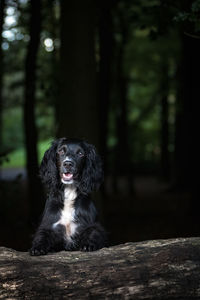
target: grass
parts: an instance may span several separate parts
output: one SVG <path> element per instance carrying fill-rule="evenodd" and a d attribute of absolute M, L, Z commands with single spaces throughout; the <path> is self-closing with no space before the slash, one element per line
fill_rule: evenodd
<path fill-rule="evenodd" d="M 2 168 L 21 168 L 25 167 L 26 163 L 26 157 L 25 148 L 19 148 L 12 152 L 7 155 L 7 160 L 5 160 L 2 164 Z M 38 143 L 38 152 L 39 162 L 41 162 L 43 156 L 45 151 L 49 148 L 51 141 L 51 139 L 44 141 Z"/>

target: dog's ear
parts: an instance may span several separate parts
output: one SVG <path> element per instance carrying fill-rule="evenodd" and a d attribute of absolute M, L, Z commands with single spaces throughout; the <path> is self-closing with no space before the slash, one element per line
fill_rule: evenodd
<path fill-rule="evenodd" d="M 81 180 L 80 184 L 81 184 L 80 188 L 83 193 L 88 194 L 93 191 L 98 189 L 103 180 L 103 173 L 102 162 L 100 156 L 98 155 L 94 146 L 85 142 L 84 143 L 84 149 L 86 149 L 86 159 L 81 178 Z"/>
<path fill-rule="evenodd" d="M 39 174 L 43 183 L 47 186 L 47 188 L 52 190 L 53 189 L 57 186 L 59 179 L 58 181 L 59 176 L 57 168 L 57 159 L 56 155 L 57 145 L 57 141 L 54 141 L 51 146 L 45 153 L 42 160 L 40 167 Z"/>

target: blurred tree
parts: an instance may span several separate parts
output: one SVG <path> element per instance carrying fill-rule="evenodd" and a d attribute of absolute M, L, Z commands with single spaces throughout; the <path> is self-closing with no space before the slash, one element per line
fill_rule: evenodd
<path fill-rule="evenodd" d="M 40 182 L 38 176 L 38 165 L 37 142 L 37 131 L 35 121 L 35 105 L 36 83 L 36 68 L 37 55 L 40 42 L 41 22 L 41 0 L 31 0 L 30 3 L 30 28 L 29 26 L 30 34 L 30 40 L 28 44 L 27 53 L 25 63 L 25 84 L 24 107 L 24 125 L 25 133 L 26 155 L 26 160 L 28 177 L 29 189 L 29 195 L 31 214 L 31 219 L 35 219 L 39 212 L 42 204 L 41 197 L 42 196 Z"/>
<path fill-rule="evenodd" d="M 193 196 L 193 200 L 191 203 L 191 212 L 195 215 L 200 208 L 197 178 L 195 170 L 195 166 L 197 165 L 198 133 L 198 111 L 197 106 L 198 102 L 197 100 L 200 95 L 199 73 L 200 67 L 200 55 L 199 57 L 200 49 L 200 30 L 199 21 L 200 5 L 200 1 L 191 1 L 187 0 L 180 3 L 179 12 L 180 29 L 181 47 L 181 53 L 178 70 L 177 103 L 175 135 L 175 158 L 174 162 L 175 166 L 175 182 L 178 189 L 191 191 Z"/>
<path fill-rule="evenodd" d="M 94 40 L 95 28 L 95 16 L 96 14 L 95 1 L 89 0 L 83 1 L 79 0 L 75 2 L 60 1 L 61 7 L 61 41 L 60 64 L 60 99 L 58 103 L 58 128 L 57 135 L 62 136 L 84 138 L 98 146 L 99 144 L 99 129 L 97 99 L 96 67 L 95 58 Z"/>
<path fill-rule="evenodd" d="M 55 120 L 58 120 L 58 100 L 60 100 L 59 96 L 59 51 L 60 41 L 59 37 L 60 29 L 60 12 L 59 14 L 60 7 L 59 2 L 54 0 L 44 0 L 42 7 L 42 27 L 39 52 L 38 53 L 38 66 L 37 75 L 38 77 L 36 89 L 37 89 L 37 106 L 36 117 L 38 132 L 38 137 L 39 141 L 43 141 L 48 139 L 52 139 L 56 136 Z"/>
<path fill-rule="evenodd" d="M 100 119 L 100 124 L 101 128 L 100 133 L 100 151 L 104 158 L 105 172 L 107 168 L 107 151 L 108 133 L 109 114 L 110 106 L 110 102 L 112 83 L 111 77 L 112 73 L 112 59 L 114 42 L 113 31 L 113 22 L 112 13 L 111 13 L 115 3 L 115 1 L 108 1 L 104 0 L 99 2 L 99 54 L 100 58 L 99 65 L 99 97 Z"/>
<path fill-rule="evenodd" d="M 170 171 L 169 150 L 169 122 L 168 124 L 169 116 L 169 105 L 168 101 L 169 91 L 169 74 L 168 57 L 163 56 L 165 57 L 162 57 L 161 68 L 161 81 L 160 86 L 161 104 L 161 175 L 163 179 L 168 180 L 170 179 Z"/>
<path fill-rule="evenodd" d="M 0 146 L 2 146 L 2 107 L 3 97 L 2 93 L 3 75 L 3 56 L 2 39 L 2 35 L 4 19 L 4 18 L 5 0 L 1 0 L 0 3 Z M 0 153 L 1 155 L 1 150 L 3 149 L 0 149 Z"/>
<path fill-rule="evenodd" d="M 27 26 L 29 13 L 27 10 L 30 4 L 19 1 L 9 1 L 5 1 L 7 5 L 6 15 L 3 32 L 3 43 L 4 65 L 4 76 L 3 95 L 4 99 L 3 106 L 3 145 L 5 149 L 9 150 L 8 158 L 11 150 L 12 151 L 24 146 L 24 136 L 22 115 L 23 116 L 22 109 L 24 86 L 24 63 L 28 37 L 29 39 Z"/>
<path fill-rule="evenodd" d="M 111 95 L 112 101 L 110 109 L 114 111 L 110 111 L 109 116 L 113 113 L 113 117 L 115 136 L 115 142 L 112 154 L 114 163 L 112 167 L 114 176 L 113 185 L 114 190 L 117 191 L 118 189 L 119 183 L 117 179 L 125 176 L 127 180 L 128 184 L 128 191 L 132 193 L 133 191 L 132 173 L 130 159 L 130 146 L 131 142 L 129 134 L 129 130 L 128 117 L 129 114 L 128 109 L 128 84 L 129 74 L 125 68 L 126 64 L 126 48 L 129 41 L 131 29 L 129 14 L 126 12 L 131 5 L 126 3 L 122 1 L 117 1 L 117 5 L 113 7 L 113 12 L 114 46 L 113 60 L 112 75 L 112 91 Z"/>
<path fill-rule="evenodd" d="M 193 210 L 196 213 L 199 206 L 199 197 L 197 194 L 197 181 L 195 169 L 197 162 L 198 137 L 198 126 L 197 122 L 198 118 L 197 100 L 200 95 L 199 73 L 200 67 L 200 39 L 193 38 L 182 33 L 182 54 L 179 69 L 179 78 L 176 120 L 175 158 L 175 175 L 176 185 L 178 188 L 190 190 L 194 194 L 194 203 L 192 204 Z"/>
<path fill-rule="evenodd" d="M 128 89 L 128 84 L 127 75 L 124 69 L 125 55 L 126 46 L 128 42 L 129 36 L 129 28 L 126 16 L 126 9 L 127 7 L 125 3 L 118 11 L 118 20 L 120 28 L 121 34 L 120 42 L 118 44 L 118 52 L 116 65 L 117 69 L 117 84 L 119 96 L 118 100 L 119 102 L 118 111 L 116 115 L 116 126 L 117 140 L 115 160 L 115 168 L 116 166 L 115 172 L 118 176 L 120 175 L 124 175 L 128 176 L 129 188 L 129 192 L 132 193 L 133 191 L 133 185 L 132 178 L 133 176 L 131 168 L 130 159 L 130 145 L 128 121 L 128 92 L 127 87 Z M 119 157 L 123 157 L 123 159 L 119 159 Z"/>

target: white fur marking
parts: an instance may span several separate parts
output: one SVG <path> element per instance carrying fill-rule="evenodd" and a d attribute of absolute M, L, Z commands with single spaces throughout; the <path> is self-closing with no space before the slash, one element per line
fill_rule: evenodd
<path fill-rule="evenodd" d="M 72 161 L 72 159 L 68 156 L 67 155 L 63 162 L 70 161 Z"/>
<path fill-rule="evenodd" d="M 61 182 L 66 185 L 71 185 L 73 183 L 73 179 L 69 181 L 64 181 L 66 180 L 61 179 Z"/>
<path fill-rule="evenodd" d="M 75 224 L 75 220 L 74 218 L 75 214 L 74 201 L 76 198 L 77 197 L 76 188 L 72 186 L 69 186 L 65 188 L 64 193 L 64 206 L 62 212 L 61 210 L 61 215 L 60 220 L 53 224 L 53 228 L 54 228 L 59 224 L 61 224 L 65 226 L 66 228 L 66 235 L 68 239 L 71 239 L 71 236 L 75 233 L 77 225 Z"/>

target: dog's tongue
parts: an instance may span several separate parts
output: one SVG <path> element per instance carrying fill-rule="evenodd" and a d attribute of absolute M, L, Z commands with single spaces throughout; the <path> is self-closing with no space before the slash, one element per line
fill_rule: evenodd
<path fill-rule="evenodd" d="M 71 180 L 73 178 L 73 174 L 69 173 L 63 173 L 63 179 L 66 180 Z"/>

